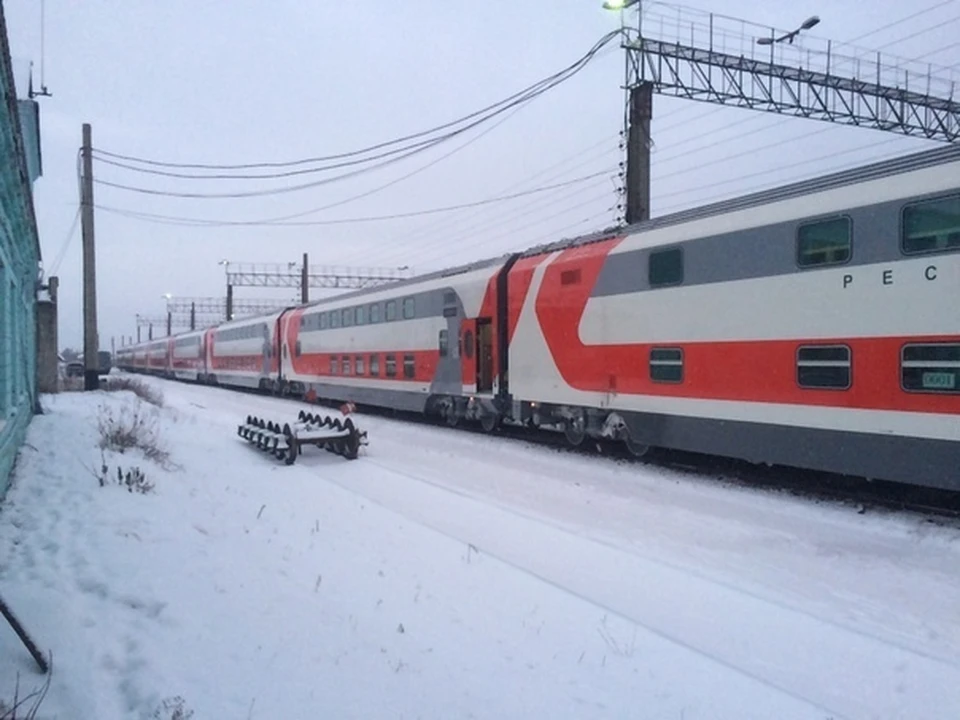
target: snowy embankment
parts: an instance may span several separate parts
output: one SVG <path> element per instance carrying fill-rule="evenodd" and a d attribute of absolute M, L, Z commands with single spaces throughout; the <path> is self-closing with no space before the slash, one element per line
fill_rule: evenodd
<path fill-rule="evenodd" d="M 296 417 L 297 403 L 151 380 L 166 396 L 163 409 L 141 404 L 141 414 L 171 456 L 146 459 L 139 450 L 100 455 L 97 415 L 135 406 L 131 393 L 66 394 L 44 398 L 46 414 L 35 418 L 0 519 L 0 592 L 54 662 L 52 684 L 38 718 L 172 718 L 177 696 L 198 720 L 237 718 L 868 718 L 957 718 L 960 705 L 960 534 L 907 517 L 873 516 L 771 494 L 724 487 L 679 474 L 564 454 L 503 440 L 363 416 L 371 444 L 354 463 L 310 447 L 291 468 L 238 440 L 234 428 L 250 412 L 281 420 Z M 0 627 L 0 702 L 11 697 L 18 672 L 22 694 L 43 682 L 12 631 Z M 139 466 L 154 489 L 142 495 L 116 484 L 117 467 Z M 98 482 L 102 461 L 108 466 L 108 484 Z"/>

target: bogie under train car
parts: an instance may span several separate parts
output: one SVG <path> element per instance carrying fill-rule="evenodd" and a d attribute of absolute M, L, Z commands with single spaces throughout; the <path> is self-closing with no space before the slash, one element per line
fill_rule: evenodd
<path fill-rule="evenodd" d="M 235 321 L 210 330 L 123 349 L 118 364 L 126 368 L 290 395 L 441 415 L 452 425 L 471 419 L 492 432 L 502 421 L 561 430 L 573 446 L 590 437 L 617 438 L 636 454 L 663 447 L 960 491 L 960 147 L 948 147 L 844 172 L 582 238 L 345 295 L 263 317 Z M 204 363 L 185 375 L 174 368 L 177 341 L 193 345 L 200 336 Z"/>

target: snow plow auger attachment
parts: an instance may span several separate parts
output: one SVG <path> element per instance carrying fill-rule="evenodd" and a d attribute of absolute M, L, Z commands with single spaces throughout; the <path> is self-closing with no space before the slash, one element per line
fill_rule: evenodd
<path fill-rule="evenodd" d="M 280 424 L 253 416 L 247 416 L 245 424 L 238 426 L 238 435 L 265 452 L 271 453 L 278 459 L 289 465 L 293 464 L 305 445 L 316 445 L 351 460 L 358 457 L 360 447 L 368 444 L 366 432 L 358 429 L 352 419 L 341 414 L 329 415 L 306 413 L 300 410 L 297 422 Z"/>

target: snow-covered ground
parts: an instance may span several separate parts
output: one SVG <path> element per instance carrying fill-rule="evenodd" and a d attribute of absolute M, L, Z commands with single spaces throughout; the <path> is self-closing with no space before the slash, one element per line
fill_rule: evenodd
<path fill-rule="evenodd" d="M 289 468 L 236 438 L 236 426 L 249 413 L 292 420 L 300 406 L 287 401 L 151 380 L 166 396 L 155 420 L 173 465 L 165 469 L 135 453 L 105 455 L 111 475 L 138 464 L 156 488 L 146 495 L 99 483 L 98 408 L 133 407 L 130 393 L 65 394 L 43 398 L 46 414 L 35 418 L 0 516 L 0 593 L 54 661 L 52 685 L 38 718 L 159 718 L 162 701 L 179 695 L 197 720 L 237 718 L 684 718 L 906 718 L 960 718 L 960 532 L 907 516 L 876 514 L 718 483 L 648 466 L 569 454 L 512 441 L 360 415 L 372 443 L 355 462 L 310 448 Z M 43 681 L 12 631 L 0 622 L 0 701 L 10 699 L 18 672 L 22 695 Z"/>

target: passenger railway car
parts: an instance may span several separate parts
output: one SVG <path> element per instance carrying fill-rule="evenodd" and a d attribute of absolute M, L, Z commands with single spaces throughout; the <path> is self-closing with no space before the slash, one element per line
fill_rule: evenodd
<path fill-rule="evenodd" d="M 502 421 L 559 429 L 574 446 L 591 436 L 622 439 L 636 455 L 658 446 L 960 491 L 960 147 L 951 146 L 816 179 L 622 228 L 345 295 L 266 316 L 226 324 L 210 331 L 201 380 L 300 396 L 438 414 L 452 424 L 473 419 L 492 432 Z M 136 348 L 121 360 L 140 370 Z M 154 343 L 147 346 L 150 371 L 155 366 Z"/>

